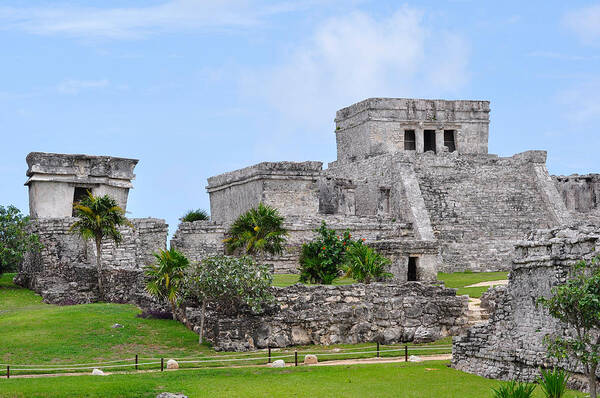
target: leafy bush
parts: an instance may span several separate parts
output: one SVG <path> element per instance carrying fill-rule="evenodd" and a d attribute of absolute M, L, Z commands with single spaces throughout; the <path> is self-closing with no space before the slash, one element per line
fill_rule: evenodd
<path fill-rule="evenodd" d="M 568 373 L 562 369 L 558 369 L 548 370 L 540 369 L 541 376 L 538 378 L 538 382 L 542 389 L 544 393 L 546 398 L 559 398 L 563 397 L 566 392 L 567 388 L 567 383 L 570 377 Z"/>
<path fill-rule="evenodd" d="M 200 331 L 200 343 L 202 343 L 206 306 L 207 302 L 213 302 L 219 305 L 223 310 L 240 310 L 246 308 L 255 313 L 261 312 L 264 306 L 274 300 L 270 290 L 273 279 L 269 266 L 256 263 L 250 256 L 244 256 L 239 258 L 226 256 L 216 256 L 204 259 L 201 263 L 195 265 L 191 268 L 186 285 L 187 295 L 202 301 L 202 307 Z"/>
<path fill-rule="evenodd" d="M 228 237 L 225 241 L 228 254 L 232 254 L 240 249 L 246 254 L 252 255 L 268 253 L 273 255 L 282 253 L 284 245 L 286 241 L 287 231 L 283 226 L 284 218 L 279 214 L 278 210 L 270 206 L 260 203 L 257 208 L 253 208 L 238 217 L 231 226 L 228 232 Z"/>
<path fill-rule="evenodd" d="M 153 264 L 148 265 L 144 268 L 146 280 L 146 291 L 152 296 L 162 300 L 166 300 L 170 305 L 173 319 L 176 319 L 177 312 L 184 293 L 185 271 L 191 262 L 184 255 L 173 248 L 169 250 L 164 250 L 160 249 L 158 253 L 153 253 L 157 261 Z"/>
<path fill-rule="evenodd" d="M 16 271 L 20 265 L 27 250 L 38 250 L 42 247 L 36 234 L 27 233 L 27 227 L 29 223 L 29 217 L 22 215 L 19 209 L 11 205 L 6 207 L 0 205 L 0 273 Z"/>
<path fill-rule="evenodd" d="M 391 261 L 363 243 L 363 239 L 355 242 L 350 243 L 346 253 L 345 263 L 346 275 L 362 283 L 369 283 L 372 281 L 381 281 L 394 276 L 390 273 L 386 272 L 386 268 L 391 262 Z"/>
<path fill-rule="evenodd" d="M 493 389 L 495 398 L 528 398 L 532 397 L 533 392 L 536 387 L 534 384 L 530 384 L 518 382 L 512 380 L 512 381 L 501 384 L 497 389 Z"/>
<path fill-rule="evenodd" d="M 203 220 L 209 220 L 209 217 L 208 212 L 202 209 L 198 209 L 196 210 L 189 210 L 181 219 L 181 221 L 186 222 L 191 222 Z"/>
<path fill-rule="evenodd" d="M 326 223 L 323 221 L 320 227 L 316 230 L 318 237 L 311 242 L 303 244 L 299 260 L 300 264 L 300 281 L 303 282 L 327 284 L 331 284 L 340 274 L 341 269 L 346 257 L 346 251 L 352 242 L 350 232 L 346 231 L 339 237 L 335 230 L 327 228 Z"/>

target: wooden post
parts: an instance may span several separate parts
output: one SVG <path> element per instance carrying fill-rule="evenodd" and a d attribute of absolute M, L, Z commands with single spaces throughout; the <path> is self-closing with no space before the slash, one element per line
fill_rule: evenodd
<path fill-rule="evenodd" d="M 298 364 L 298 354 L 296 350 L 295 352 L 295 365 L 297 368 Z"/>
<path fill-rule="evenodd" d="M 161 372 L 164 371 L 164 358 L 161 358 Z"/>
<path fill-rule="evenodd" d="M 380 358 L 380 344 L 381 343 L 377 342 L 377 358 Z"/>
<path fill-rule="evenodd" d="M 138 354 L 136 354 L 135 357 L 135 369 L 138 370 Z"/>
<path fill-rule="evenodd" d="M 10 367 L 11 366 L 7 365 L 7 370 L 6 375 L 8 380 L 10 377 Z"/>
<path fill-rule="evenodd" d="M 408 348 L 406 344 L 405 347 L 405 362 L 408 362 Z"/>
<path fill-rule="evenodd" d="M 271 348 L 272 347 L 268 346 L 268 363 L 271 363 Z"/>

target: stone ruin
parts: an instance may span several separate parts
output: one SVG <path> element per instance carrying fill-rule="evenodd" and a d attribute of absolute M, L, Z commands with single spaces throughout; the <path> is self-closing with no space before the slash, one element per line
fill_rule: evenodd
<path fill-rule="evenodd" d="M 533 229 L 556 227 L 572 220 L 599 216 L 600 210 L 598 175 L 554 177 L 548 175 L 545 151 L 530 151 L 503 158 L 488 153 L 489 101 L 460 101 L 370 98 L 336 112 L 337 159 L 324 170 L 321 162 L 266 162 L 209 178 L 207 189 L 210 197 L 211 221 L 181 222 L 170 244 L 195 261 L 224 252 L 223 238 L 235 218 L 260 202 L 279 208 L 290 234 L 284 254 L 266 259 L 276 273 L 298 273 L 298 258 L 301 244 L 311 239 L 322 221 L 339 231 L 347 229 L 392 260 L 393 283 L 376 285 L 377 293 L 360 285 L 337 288 L 300 286 L 274 290 L 279 306 L 272 312 L 260 316 L 213 314 L 207 321 L 207 335 L 218 349 L 249 349 L 270 345 L 371 341 L 375 339 L 387 342 L 433 339 L 455 334 L 466 327 L 466 297 L 456 297 L 453 290 L 433 285 L 438 271 L 485 271 L 509 269 L 514 246 Z M 15 281 L 40 293 L 47 302 L 66 304 L 98 301 L 94 249 L 67 230 L 74 221 L 71 206 L 89 190 L 94 194 L 111 194 L 125 209 L 136 160 L 98 156 L 32 153 L 26 158 L 32 228 L 40 237 L 45 248 L 38 254 L 28 254 Z M 166 246 L 167 224 L 161 219 L 133 219 L 134 228 L 123 228 L 123 244 L 103 243 L 105 301 L 134 303 L 147 308 L 160 306 L 143 291 L 143 266 L 153 261 L 152 253 Z M 197 309 L 193 306 L 187 309 L 192 323 Z"/>
<path fill-rule="evenodd" d="M 538 377 L 540 367 L 546 368 L 556 365 L 575 374 L 571 379 L 572 387 L 582 389 L 587 388 L 587 380 L 580 365 L 568 360 L 557 361 L 548 357 L 543 337 L 548 334 L 564 334 L 568 333 L 560 323 L 549 315 L 546 310 L 536 306 L 536 302 L 539 297 L 550 297 L 552 287 L 565 283 L 571 266 L 583 259 L 590 261 L 593 257 L 600 255 L 600 224 L 583 223 L 571 226 L 540 230 L 530 233 L 526 239 L 517 244 L 507 287 L 492 288 L 481 297 L 482 305 L 486 304 L 492 315 L 489 321 L 468 329 L 465 334 L 453 339 L 453 355 L 452 366 L 463 371 L 494 379 L 533 381 Z"/>

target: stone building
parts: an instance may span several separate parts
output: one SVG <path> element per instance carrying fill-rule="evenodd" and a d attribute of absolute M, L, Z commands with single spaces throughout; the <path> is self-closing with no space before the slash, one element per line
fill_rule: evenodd
<path fill-rule="evenodd" d="M 471 270 L 476 271 L 508 269 L 513 245 L 532 229 L 556 226 L 572 218 L 557 188 L 558 180 L 552 180 L 546 168 L 546 152 L 530 151 L 504 158 L 488 153 L 489 119 L 489 101 L 455 101 L 412 99 L 371 98 L 340 110 L 336 114 L 337 159 L 324 170 L 321 162 L 266 162 L 209 178 L 207 189 L 210 196 L 211 222 L 182 223 L 171 243 L 198 260 L 209 251 L 223 251 L 221 242 L 227 228 L 240 214 L 261 202 L 278 208 L 285 217 L 290 236 L 288 249 L 284 255 L 270 259 L 276 272 L 297 272 L 300 245 L 312 236 L 312 231 L 323 220 L 337 230 L 350 229 L 393 259 L 392 270 L 398 280 L 434 280 L 437 271 Z M 570 192 L 572 187 L 562 187 L 560 193 Z"/>

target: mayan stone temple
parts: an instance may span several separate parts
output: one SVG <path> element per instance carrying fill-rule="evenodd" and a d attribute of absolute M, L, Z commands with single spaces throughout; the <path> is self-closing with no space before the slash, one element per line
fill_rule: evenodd
<path fill-rule="evenodd" d="M 239 215 L 262 202 L 280 210 L 289 234 L 285 253 L 265 260 L 276 273 L 298 273 L 300 246 L 312 239 L 322 222 L 338 231 L 349 230 L 391 260 L 392 282 L 322 287 L 299 285 L 274 289 L 278 310 L 262 315 L 208 315 L 206 336 L 216 349 L 241 350 L 302 344 L 325 344 L 367 342 L 431 341 L 451 335 L 465 334 L 455 342 L 455 366 L 464 370 L 497 377 L 529 377 L 541 360 L 542 343 L 529 335 L 526 340 L 536 351 L 523 353 L 524 364 L 518 362 L 514 344 L 527 330 L 516 328 L 517 319 L 534 319 L 537 326 L 554 327 L 535 315 L 528 281 L 558 281 L 551 270 L 573 261 L 578 254 L 589 256 L 599 251 L 597 236 L 588 228 L 582 233 L 563 231 L 585 220 L 600 220 L 600 179 L 598 175 L 550 176 L 546 167 L 546 151 L 533 150 L 506 157 L 489 154 L 490 102 L 386 98 L 370 98 L 336 112 L 337 159 L 324 168 L 322 162 L 265 162 L 209 178 L 207 188 L 210 199 L 210 221 L 181 222 L 170 244 L 193 261 L 223 253 L 227 229 Z M 29 153 L 26 162 L 33 231 L 39 235 L 45 249 L 27 256 L 15 281 L 40 293 L 47 302 L 68 304 L 98 301 L 94 249 L 68 230 L 73 221 L 72 207 L 88 190 L 95 194 L 110 194 L 125 209 L 137 160 L 99 156 Z M 167 246 L 167 226 L 163 219 L 131 219 L 135 228 L 123 228 L 123 244 L 103 243 L 105 300 L 154 307 L 161 306 L 145 293 L 142 268 L 153 261 L 152 253 Z M 492 321 L 469 329 L 467 297 L 436 283 L 437 272 L 512 270 L 508 289 L 490 292 Z M 552 245 L 574 246 L 571 238 L 584 240 L 587 246 L 574 248 L 572 257 L 557 249 L 558 263 L 546 256 L 543 264 L 535 261 L 535 254 Z M 185 307 L 187 322 L 198 324 L 198 307 Z M 504 348 L 501 357 L 494 357 L 482 340 Z M 512 310 L 517 303 L 526 303 L 522 312 Z M 515 330 L 513 338 L 506 338 L 506 328 Z M 536 229 L 553 232 L 532 234 Z"/>

